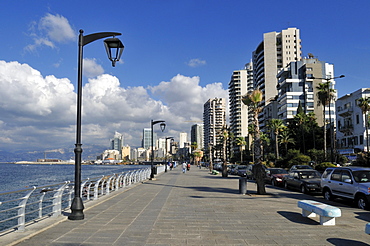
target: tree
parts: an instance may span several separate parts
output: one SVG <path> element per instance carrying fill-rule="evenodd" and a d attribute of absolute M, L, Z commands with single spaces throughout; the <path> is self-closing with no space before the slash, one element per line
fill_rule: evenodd
<path fill-rule="evenodd" d="M 256 178 L 257 190 L 257 194 L 266 194 L 264 179 L 265 175 L 265 171 L 262 165 L 261 154 L 261 142 L 259 124 L 258 119 L 258 115 L 262 110 L 259 104 L 263 101 L 263 93 L 260 89 L 256 89 L 242 97 L 242 101 L 245 105 L 249 106 L 249 109 L 253 112 L 255 129 L 254 134 L 254 149 L 255 163 L 252 170 L 255 180 Z"/>
<path fill-rule="evenodd" d="M 369 122 L 369 117 L 368 113 L 370 110 L 370 97 L 366 97 L 368 98 L 362 98 L 358 99 L 358 105 L 361 109 L 363 116 L 364 114 L 364 119 L 366 134 L 367 152 L 367 156 L 369 152 L 369 134 L 368 130 Z M 367 161 L 369 158 L 368 156 Z"/>
<path fill-rule="evenodd" d="M 243 153 L 244 147 L 246 144 L 245 138 L 243 137 L 237 137 L 235 140 L 236 145 L 238 145 L 240 149 L 240 153 L 241 165 L 243 162 Z"/>
<path fill-rule="evenodd" d="M 199 150 L 194 150 L 193 153 L 195 165 L 197 165 L 197 166 L 201 164 L 199 163 L 203 156 L 203 151 Z"/>
<path fill-rule="evenodd" d="M 274 135 L 275 143 L 275 158 L 278 159 L 279 159 L 279 145 L 278 138 L 280 133 L 285 129 L 285 125 L 284 125 L 282 120 L 280 119 L 270 119 L 268 125 L 268 127 L 273 134 Z"/>
<path fill-rule="evenodd" d="M 288 144 L 294 144 L 295 142 L 293 138 L 291 137 L 290 132 L 286 127 L 281 133 L 279 136 L 280 138 L 279 137 L 279 142 L 284 145 L 285 149 L 285 156 L 288 152 Z"/>
<path fill-rule="evenodd" d="M 297 114 L 294 117 L 294 119 L 298 126 L 300 130 L 301 134 L 301 138 L 300 138 L 302 141 L 301 140 L 302 146 L 301 150 L 304 154 L 306 152 L 305 141 L 305 125 L 307 121 L 307 117 L 305 113 L 303 112 L 298 112 L 297 110 Z"/>
<path fill-rule="evenodd" d="M 323 107 L 323 120 L 324 126 L 323 124 L 324 138 L 324 151 L 325 159 L 327 155 L 327 151 L 326 142 L 327 142 L 326 137 L 326 106 L 329 105 L 329 104 L 334 97 L 335 90 L 330 88 L 330 83 L 329 81 L 324 83 L 319 83 L 319 85 L 315 88 L 319 91 L 317 91 L 318 101 L 318 106 L 322 105 Z"/>
<path fill-rule="evenodd" d="M 221 131 L 222 131 L 222 148 L 223 154 L 222 177 L 228 177 L 227 168 L 227 142 L 230 135 L 228 128 L 225 126 L 224 126 Z"/>

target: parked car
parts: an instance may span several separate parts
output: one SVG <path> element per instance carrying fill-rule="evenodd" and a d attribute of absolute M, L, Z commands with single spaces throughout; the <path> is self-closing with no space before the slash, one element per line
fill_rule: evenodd
<path fill-rule="evenodd" d="M 266 168 L 266 173 L 265 182 L 268 183 L 272 184 L 274 186 L 279 186 L 283 185 L 283 177 L 287 175 L 288 175 L 288 173 L 285 169 L 281 168 L 268 168 L 267 170 Z"/>
<path fill-rule="evenodd" d="M 240 165 L 238 168 L 238 170 L 237 175 L 243 177 L 247 177 L 248 179 L 252 179 L 253 177 L 252 171 L 253 165 Z"/>
<path fill-rule="evenodd" d="M 321 185 L 320 187 L 321 179 L 321 175 L 318 171 L 311 169 L 300 169 L 291 171 L 288 175 L 286 175 L 283 179 L 284 187 L 288 189 L 289 188 L 299 189 L 302 193 L 319 192 L 321 192 Z"/>
<path fill-rule="evenodd" d="M 213 169 L 218 171 L 222 171 L 222 163 L 216 163 L 213 165 Z"/>
<path fill-rule="evenodd" d="M 313 169 L 311 166 L 307 165 L 294 165 L 290 168 L 289 172 L 294 170 L 303 169 Z"/>
<path fill-rule="evenodd" d="M 235 164 L 232 164 L 228 170 L 228 173 L 232 175 L 237 175 L 237 169 L 239 165 Z"/>
<path fill-rule="evenodd" d="M 337 167 L 335 168 L 327 168 L 324 172 L 321 179 L 321 184 L 324 198 L 327 200 L 332 200 L 337 197 L 345 198 L 353 200 L 356 204 L 358 208 L 363 209 L 370 209 L 370 168 L 360 167 Z"/>

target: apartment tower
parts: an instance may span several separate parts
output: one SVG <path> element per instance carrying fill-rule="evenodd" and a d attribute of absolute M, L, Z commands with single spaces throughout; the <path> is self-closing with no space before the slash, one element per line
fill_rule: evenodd
<path fill-rule="evenodd" d="M 211 146 L 216 146 L 216 144 L 220 143 L 222 134 L 221 133 L 223 127 L 226 127 L 226 98 L 214 98 L 208 100 L 204 105 L 203 119 L 204 127 L 204 148 L 207 149 Z"/>
<path fill-rule="evenodd" d="M 280 32 L 271 32 L 263 34 L 263 40 L 257 47 L 255 51 L 253 51 L 252 56 L 254 80 L 254 89 L 259 88 L 263 93 L 263 99 L 261 106 L 266 106 L 270 100 L 275 98 L 277 94 L 277 79 L 276 77 L 277 73 L 291 62 L 300 61 L 302 56 L 301 49 L 300 29 L 294 28 L 288 28 L 287 30 L 283 30 Z M 260 124 L 262 130 L 265 124 L 264 115 L 260 115 Z"/>
<path fill-rule="evenodd" d="M 253 68 L 252 63 L 248 63 L 243 70 L 237 70 L 233 72 L 229 85 L 228 89 L 229 95 L 229 105 L 230 125 L 230 129 L 235 137 L 248 137 L 248 106 L 244 105 L 242 101 L 242 97 L 249 92 L 253 86 Z"/>

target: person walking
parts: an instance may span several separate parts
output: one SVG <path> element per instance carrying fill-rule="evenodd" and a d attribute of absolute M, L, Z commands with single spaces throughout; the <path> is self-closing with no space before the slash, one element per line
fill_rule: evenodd
<path fill-rule="evenodd" d="M 186 162 L 183 162 L 182 167 L 183 174 L 184 173 L 186 173 L 187 166 Z"/>

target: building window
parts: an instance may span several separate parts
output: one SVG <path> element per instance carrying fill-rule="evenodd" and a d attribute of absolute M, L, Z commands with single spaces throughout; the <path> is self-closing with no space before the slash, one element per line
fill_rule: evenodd
<path fill-rule="evenodd" d="M 358 114 L 356 116 L 356 124 L 359 124 L 360 120 L 360 118 Z"/>
<path fill-rule="evenodd" d="M 364 139 L 363 135 L 361 135 L 359 136 L 360 140 L 360 145 L 363 145 L 364 143 Z"/>

